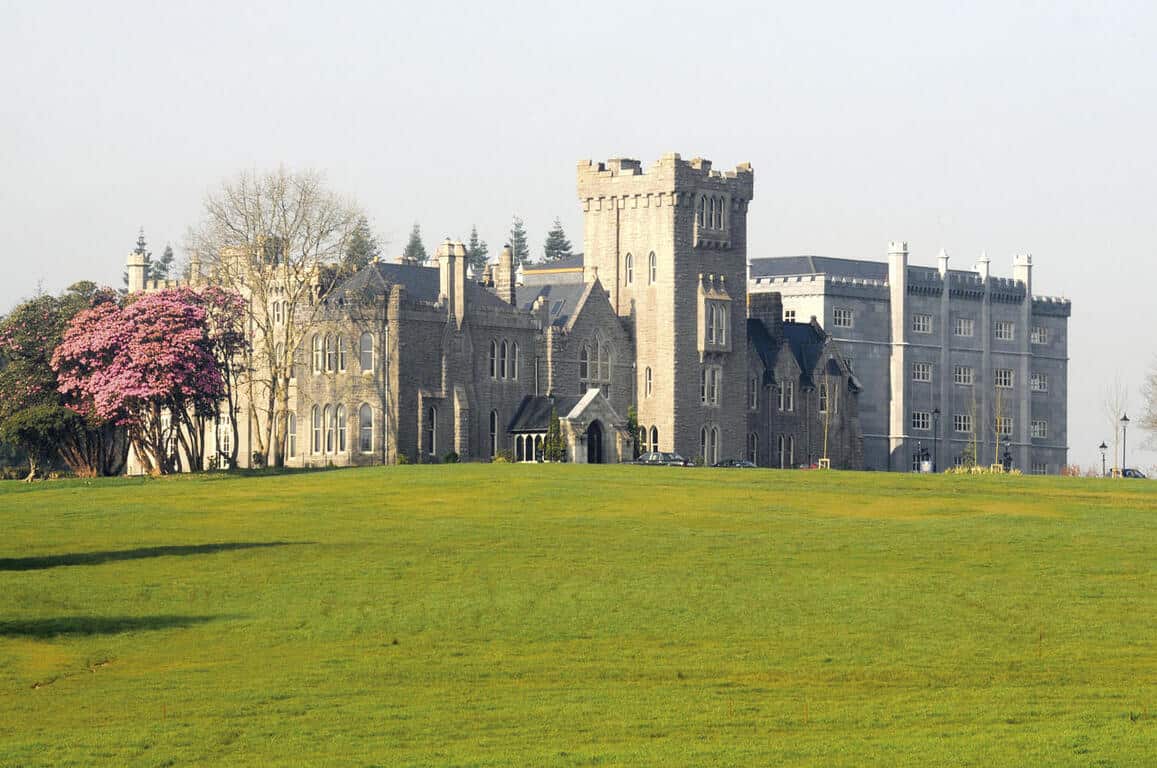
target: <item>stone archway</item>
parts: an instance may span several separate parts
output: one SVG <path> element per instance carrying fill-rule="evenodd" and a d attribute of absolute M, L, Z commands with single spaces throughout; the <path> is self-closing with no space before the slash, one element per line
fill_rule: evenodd
<path fill-rule="evenodd" d="M 599 464 L 604 463 L 605 459 L 604 454 L 604 431 L 601 422 L 596 419 L 589 426 L 586 432 L 587 463 L 592 464 Z"/>

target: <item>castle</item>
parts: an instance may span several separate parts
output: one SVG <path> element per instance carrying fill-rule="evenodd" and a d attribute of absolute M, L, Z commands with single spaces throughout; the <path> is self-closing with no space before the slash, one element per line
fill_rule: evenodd
<path fill-rule="evenodd" d="M 465 246 L 448 240 L 438 246 L 435 266 L 376 262 L 343 279 L 314 310 L 291 362 L 284 462 L 291 467 L 437 461 L 455 453 L 460 460 L 541 460 L 552 419 L 557 417 L 567 461 L 593 463 L 629 461 L 637 450 L 674 452 L 710 463 L 744 457 L 763 467 L 821 466 L 899 468 L 890 456 L 904 450 L 905 430 L 888 435 L 888 451 L 882 451 L 861 432 L 861 402 L 875 431 L 878 411 L 907 407 L 880 404 L 878 373 L 861 354 L 853 364 L 842 353 L 845 341 L 825 330 L 844 316 L 821 302 L 815 312 L 761 259 L 749 269 L 746 234 L 755 175 L 748 164 L 721 173 L 706 160 L 669 154 L 647 169 L 632 159 L 579 163 L 576 182 L 584 220 L 584 254 L 565 262 L 523 266 L 520 276 L 508 247 L 480 280 L 467 275 Z M 243 466 L 251 455 L 257 422 L 250 416 L 234 434 L 223 419 L 214 434 L 219 449 L 238 441 Z M 129 257 L 130 290 L 166 288 L 144 282 L 144 265 Z M 637 413 L 637 445 L 632 442 L 627 416 Z M 880 280 L 890 297 L 897 291 Z"/>

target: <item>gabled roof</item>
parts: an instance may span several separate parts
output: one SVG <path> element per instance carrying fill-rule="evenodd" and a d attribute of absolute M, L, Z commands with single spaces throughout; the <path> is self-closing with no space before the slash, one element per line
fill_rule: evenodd
<path fill-rule="evenodd" d="M 783 322 L 783 336 L 779 338 L 773 336 L 760 319 L 748 318 L 747 325 L 749 343 L 754 346 L 768 374 L 773 371 L 779 356 L 786 347 L 793 356 L 801 372 L 800 377 L 801 387 L 814 387 L 813 373 L 825 348 L 826 338 L 820 330 L 810 323 Z"/>
<path fill-rule="evenodd" d="M 393 285 L 401 285 L 412 298 L 431 303 L 438 301 L 441 286 L 439 268 L 408 264 L 377 262 L 370 264 L 354 273 L 335 289 L 333 298 L 342 299 L 347 295 L 363 296 L 367 293 L 387 293 Z M 510 308 L 507 304 L 490 291 L 471 280 L 465 280 L 467 306 L 485 306 L 501 308 Z"/>
<path fill-rule="evenodd" d="M 586 288 L 584 283 L 552 283 L 533 286 L 523 286 L 519 288 L 517 293 L 520 308 L 525 311 L 530 311 L 538 298 L 543 296 L 549 307 L 550 324 L 562 326 L 566 325 L 577 308 Z"/>
<path fill-rule="evenodd" d="M 540 395 L 526 395 L 521 402 L 507 429 L 511 433 L 523 433 L 528 432 L 537 433 L 546 432 L 549 427 L 552 410 L 555 410 L 560 418 L 566 417 L 581 400 L 576 397 L 559 397 Z"/>
<path fill-rule="evenodd" d="M 819 274 L 867 280 L 886 280 L 888 276 L 888 264 L 884 262 L 804 255 L 804 256 L 761 258 L 751 260 L 750 277 L 776 277 Z"/>

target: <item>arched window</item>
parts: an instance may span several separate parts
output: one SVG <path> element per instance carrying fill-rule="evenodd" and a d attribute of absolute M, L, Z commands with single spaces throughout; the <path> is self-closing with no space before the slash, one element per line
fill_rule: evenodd
<path fill-rule="evenodd" d="M 499 437 L 498 426 L 499 422 L 498 413 L 495 409 L 490 412 L 489 423 L 490 445 L 490 454 L 492 458 L 498 455 L 499 447 Z"/>
<path fill-rule="evenodd" d="M 338 371 L 346 371 L 347 367 L 347 355 L 346 342 L 344 336 L 338 334 L 337 338 L 338 358 Z"/>
<path fill-rule="evenodd" d="M 700 455 L 705 464 L 709 464 L 708 457 L 708 430 L 706 426 L 701 428 L 700 440 L 701 444 Z"/>
<path fill-rule="evenodd" d="M 518 379 L 519 359 L 519 348 L 517 342 L 512 342 L 509 366 L 510 377 L 513 381 Z"/>
<path fill-rule="evenodd" d="M 493 379 L 497 378 L 497 342 L 491 339 L 489 346 L 489 367 L 490 377 Z"/>
<path fill-rule="evenodd" d="M 712 196 L 709 200 L 708 211 L 708 218 L 707 227 L 714 227 L 716 212 L 716 199 Z"/>
<path fill-rule="evenodd" d="M 524 439 L 522 435 L 518 435 L 516 438 L 516 461 L 520 462 L 524 461 Z"/>
<path fill-rule="evenodd" d="M 657 279 L 657 259 L 655 251 L 651 251 L 648 260 L 648 265 L 649 283 L 654 284 Z"/>
<path fill-rule="evenodd" d="M 541 435 L 534 437 L 534 461 L 542 461 L 544 456 L 543 449 L 543 439 Z"/>
<path fill-rule="evenodd" d="M 370 453 L 373 449 L 373 412 L 371 407 L 367 403 L 363 403 L 359 408 L 358 414 L 359 422 L 359 450 L 364 453 Z"/>
<path fill-rule="evenodd" d="M 717 335 L 718 343 L 722 345 L 727 344 L 727 317 L 726 306 L 723 304 L 717 304 L 716 309 L 718 316 L 716 325 L 717 327 Z"/>
<path fill-rule="evenodd" d="M 360 335 L 359 350 L 360 364 L 363 372 L 369 372 L 373 370 L 374 358 L 373 335 L 367 332 Z"/>
<path fill-rule="evenodd" d="M 645 368 L 644 379 L 644 391 L 645 397 L 650 397 L 653 390 L 653 381 L 652 368 L 648 366 Z"/>
<path fill-rule="evenodd" d="M 715 229 L 722 229 L 723 225 L 723 205 L 724 201 L 722 197 L 717 199 L 714 226 Z"/>
<path fill-rule="evenodd" d="M 588 346 L 584 345 L 580 351 L 579 368 L 579 379 L 585 382 L 589 377 L 590 350 Z M 581 389 L 585 392 L 585 386 Z"/>
<path fill-rule="evenodd" d="M 699 204 L 699 225 L 701 228 L 706 226 L 706 198 L 701 196 Z"/>
<path fill-rule="evenodd" d="M 754 432 L 749 434 L 748 441 L 748 460 L 754 464 L 758 464 L 758 447 L 759 441 L 758 434 Z"/>
<path fill-rule="evenodd" d="M 426 415 L 426 419 L 424 441 L 424 446 L 426 454 L 431 456 L 436 455 L 437 445 L 437 408 L 431 405 L 427 410 Z"/>
<path fill-rule="evenodd" d="M 613 352 L 610 344 L 606 343 L 596 344 L 599 355 L 598 379 L 605 381 L 610 379 L 611 363 Z"/>
<path fill-rule="evenodd" d="M 710 463 L 713 464 L 718 463 L 720 459 L 719 454 L 719 431 L 718 427 L 712 427 L 710 431 L 710 443 L 709 447 L 710 453 Z"/>
<path fill-rule="evenodd" d="M 312 339 L 312 367 L 314 372 L 318 373 L 322 371 L 324 366 L 322 339 L 320 335 L 315 334 Z"/>
<path fill-rule="evenodd" d="M 311 413 L 312 439 L 311 440 L 311 452 L 316 454 L 321 452 L 321 442 L 322 426 L 321 411 L 319 405 L 313 405 Z"/>
<path fill-rule="evenodd" d="M 714 304 L 708 302 L 706 309 L 705 317 L 706 321 L 706 341 L 710 344 L 714 344 L 716 340 L 716 316 Z"/>
<path fill-rule="evenodd" d="M 335 370 L 337 362 L 336 346 L 333 338 L 328 333 L 325 337 L 326 370 L 331 372 Z"/>
<path fill-rule="evenodd" d="M 287 432 L 286 436 L 287 456 L 292 459 L 296 456 L 297 448 L 297 421 L 295 412 L 290 411 L 287 415 Z"/>
<path fill-rule="evenodd" d="M 333 453 L 334 449 L 336 433 L 336 419 L 332 406 L 326 405 L 323 410 L 323 419 L 325 427 L 324 444 L 325 453 Z"/>
<path fill-rule="evenodd" d="M 659 451 L 659 435 L 657 426 L 652 426 L 650 432 L 650 450 L 655 452 Z"/>
<path fill-rule="evenodd" d="M 627 253 L 625 257 L 624 264 L 625 283 L 629 285 L 633 283 L 633 257 L 631 253 Z"/>
<path fill-rule="evenodd" d="M 499 367 L 500 377 L 504 379 L 508 377 L 508 343 L 504 340 L 500 343 L 499 362 Z"/>
<path fill-rule="evenodd" d="M 337 452 L 342 453 L 346 452 L 347 442 L 347 424 L 346 411 L 344 405 L 339 404 L 335 410 L 335 416 L 337 431 Z"/>

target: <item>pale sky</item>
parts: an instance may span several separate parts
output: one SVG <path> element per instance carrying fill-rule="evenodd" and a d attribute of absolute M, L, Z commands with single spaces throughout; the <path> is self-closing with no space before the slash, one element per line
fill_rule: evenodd
<path fill-rule="evenodd" d="M 932 265 L 940 248 L 948 249 L 953 267 L 970 268 L 983 248 L 998 275 L 1009 276 L 1014 252 L 1033 254 L 1035 292 L 1070 297 L 1070 461 L 1099 465 L 1098 442 L 1113 440 L 1101 408 L 1106 385 L 1116 376 L 1131 388 L 1130 416 L 1142 416 L 1140 385 L 1153 359 L 1151 292 L 1157 281 L 1157 45 L 1157 4 L 1141 2 L 795 3 L 486 2 L 465 6 L 437 3 L 61 3 L 0 1 L 0 313 L 39 290 L 55 293 L 80 278 L 119 286 L 123 263 L 142 225 L 155 255 L 198 220 L 204 192 L 243 169 L 312 168 L 324 171 L 331 187 L 357 200 L 396 256 L 416 221 L 429 247 L 445 236 L 465 239 L 474 223 L 494 253 L 503 244 L 512 214 L 523 217 L 536 251 L 556 215 L 578 250 L 583 239 L 574 181 L 576 161 L 627 155 L 651 163 L 667 151 L 710 158 L 718 169 L 750 160 L 757 178 L 749 222 L 749 257 L 817 254 L 882 260 L 889 240 L 908 240 L 914 263 Z M 1140 454 L 1141 430 L 1130 431 L 1130 464 L 1148 466 L 1157 454 Z"/>

